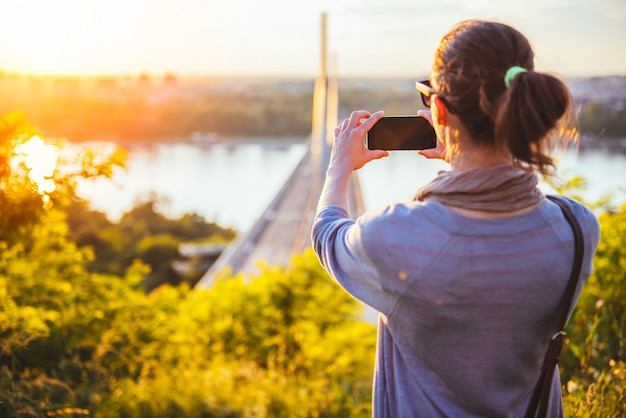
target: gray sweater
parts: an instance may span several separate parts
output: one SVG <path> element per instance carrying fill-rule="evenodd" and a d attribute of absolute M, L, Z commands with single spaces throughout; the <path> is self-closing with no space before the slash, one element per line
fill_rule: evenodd
<path fill-rule="evenodd" d="M 461 216 L 435 201 L 419 202 L 392 205 L 381 211 L 367 213 L 354 222 L 343 208 L 333 206 L 322 208 L 317 214 L 312 232 L 313 246 L 322 264 L 342 287 L 355 297 L 380 312 L 379 331 L 373 396 L 375 417 L 522 417 L 526 410 L 550 339 L 556 330 L 556 313 L 569 278 L 573 262 L 573 237 L 571 229 L 557 205 L 545 199 L 538 207 L 526 214 L 503 218 L 480 219 Z M 592 271 L 592 261 L 599 239 L 599 224 L 594 214 L 580 204 L 567 200 L 580 223 L 585 237 L 585 255 L 577 297 L 584 281 Z M 557 370 L 554 376 L 549 416 L 562 416 L 561 388 Z"/>

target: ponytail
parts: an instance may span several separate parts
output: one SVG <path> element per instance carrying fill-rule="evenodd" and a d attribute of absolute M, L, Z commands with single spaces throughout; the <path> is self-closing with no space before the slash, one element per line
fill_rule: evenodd
<path fill-rule="evenodd" d="M 517 164 L 547 176 L 553 172 L 554 163 L 550 155 L 550 140 L 557 128 L 565 128 L 569 118 L 570 94 L 565 84 L 554 76 L 534 71 L 534 54 L 530 43 L 521 32 L 503 23 L 478 20 L 468 20 L 460 23 L 444 36 L 436 52 L 432 80 L 437 92 L 453 106 L 455 115 L 459 118 L 469 137 L 477 144 L 485 145 L 511 153 Z"/>
<path fill-rule="evenodd" d="M 554 167 L 554 162 L 548 151 L 549 139 L 556 129 L 567 125 L 569 113 L 570 101 L 569 91 L 563 82 L 551 75 L 532 71 L 526 72 L 519 71 L 509 82 L 509 86 L 505 90 L 500 98 L 494 120 L 494 138 L 496 147 L 509 150 L 517 162 L 532 169 L 537 169 L 541 174 L 548 175 Z"/>

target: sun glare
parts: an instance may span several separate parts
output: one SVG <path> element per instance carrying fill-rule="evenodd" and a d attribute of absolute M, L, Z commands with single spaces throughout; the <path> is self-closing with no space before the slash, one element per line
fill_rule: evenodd
<path fill-rule="evenodd" d="M 53 145 L 46 145 L 39 136 L 33 136 L 26 142 L 15 148 L 16 157 L 19 162 L 23 162 L 29 171 L 29 178 L 37 184 L 39 193 L 43 195 L 54 191 L 56 186 L 54 182 L 51 178 L 55 170 L 58 154 L 58 148 Z"/>
<path fill-rule="evenodd" d="M 2 14 L 7 17 L 0 26 L 0 38 L 3 42 L 0 46 L 0 53 L 2 60 L 0 67 L 27 73 L 76 75 L 81 74 L 96 74 L 121 72 L 130 67 L 143 69 L 142 52 L 148 37 L 148 27 L 150 14 L 153 8 L 152 0 L 145 0 L 128 2 L 106 1 L 44 0 L 30 0 L 26 2 L 9 2 L 3 5 Z"/>

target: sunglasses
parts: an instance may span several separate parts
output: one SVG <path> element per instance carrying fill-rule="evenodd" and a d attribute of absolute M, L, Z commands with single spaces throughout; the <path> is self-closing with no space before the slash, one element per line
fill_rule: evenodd
<path fill-rule="evenodd" d="M 454 113 L 454 109 L 445 98 L 438 94 L 432 86 L 430 80 L 425 80 L 414 83 L 416 84 L 416 88 L 420 93 L 423 104 L 429 109 L 431 105 L 431 97 L 436 94 L 444 103 L 448 109 L 449 113 Z"/>

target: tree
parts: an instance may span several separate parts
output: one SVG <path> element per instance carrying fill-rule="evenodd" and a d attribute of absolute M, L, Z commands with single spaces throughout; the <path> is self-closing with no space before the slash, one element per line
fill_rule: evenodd
<path fill-rule="evenodd" d="M 24 115 L 18 112 L 14 112 L 0 117 L 0 240 L 8 242 L 15 242 L 19 232 L 37 222 L 45 210 L 45 205 L 36 185 L 28 175 L 29 171 L 23 162 L 16 164 L 16 148 L 38 133 L 34 128 L 28 124 Z"/>
<path fill-rule="evenodd" d="M 66 206 L 72 201 L 78 199 L 75 193 L 77 179 L 102 176 L 110 177 L 116 167 L 125 167 L 126 153 L 118 148 L 109 155 L 99 153 L 87 148 L 77 155 L 75 160 L 66 164 L 63 172 L 57 165 L 43 180 L 50 182 L 55 186 L 48 190 L 43 190 L 31 174 L 38 167 L 29 167 L 27 161 L 20 154 L 19 148 L 37 137 L 38 131 L 29 124 L 24 114 L 17 112 L 5 114 L 0 120 L 0 240 L 10 243 L 26 239 L 24 230 L 37 223 L 47 210 L 53 206 L 62 207 Z"/>

